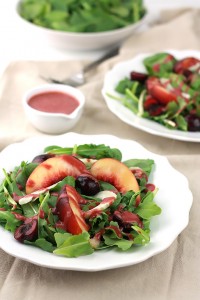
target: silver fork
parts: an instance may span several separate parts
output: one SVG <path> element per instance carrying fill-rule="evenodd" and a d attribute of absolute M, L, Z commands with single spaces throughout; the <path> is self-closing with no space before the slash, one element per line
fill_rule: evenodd
<path fill-rule="evenodd" d="M 93 69 L 98 65 L 107 59 L 112 57 L 118 54 L 119 50 L 119 46 L 114 48 L 113 48 L 107 52 L 98 59 L 90 63 L 85 66 L 78 72 L 69 76 L 69 77 L 63 80 L 59 80 L 52 78 L 48 78 L 41 76 L 41 78 L 48 82 L 53 83 L 70 85 L 74 87 L 76 87 L 82 85 L 86 82 L 85 75 L 88 72 Z"/>

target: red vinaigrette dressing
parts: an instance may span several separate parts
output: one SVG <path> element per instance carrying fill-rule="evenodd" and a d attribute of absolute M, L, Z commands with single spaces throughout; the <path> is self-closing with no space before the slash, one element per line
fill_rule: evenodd
<path fill-rule="evenodd" d="M 57 113 L 70 114 L 78 107 L 80 103 L 79 102 L 75 97 L 64 92 L 50 91 L 48 92 L 43 92 L 39 94 L 32 96 L 28 101 L 29 106 L 30 106 L 35 109 L 44 112 L 53 113 Z"/>

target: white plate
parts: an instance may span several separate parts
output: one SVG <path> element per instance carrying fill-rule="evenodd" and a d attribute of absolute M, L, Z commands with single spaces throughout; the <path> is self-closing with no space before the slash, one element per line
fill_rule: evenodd
<path fill-rule="evenodd" d="M 110 135 L 81 135 L 73 133 L 66 133 L 68 134 L 51 137 L 37 137 L 29 139 L 23 142 L 10 145 L 0 153 L 0 169 L 4 168 L 8 171 L 13 169 L 14 166 L 18 165 L 23 161 L 30 161 L 35 156 L 43 152 L 44 147 L 50 145 L 72 146 L 76 144 L 92 143 L 99 144 L 103 143 L 110 146 L 119 148 L 123 154 L 123 160 L 134 158 L 147 158 L 154 159 L 155 163 L 155 168 L 151 176 L 149 181 L 155 184 L 160 189 L 155 199 L 156 203 L 162 208 L 162 214 L 153 218 L 151 224 L 151 240 L 148 245 L 134 248 L 127 252 L 120 252 L 114 249 L 97 251 L 94 254 L 77 258 L 70 258 L 60 257 L 37 248 L 19 243 L 15 240 L 12 234 L 0 227 L 0 247 L 6 252 L 11 255 L 33 263 L 37 265 L 58 269 L 85 271 L 96 271 L 123 267 L 139 263 L 159 253 L 169 247 L 176 238 L 187 225 L 189 218 L 189 211 L 192 204 L 192 194 L 189 189 L 187 179 L 180 173 L 171 166 L 166 158 L 148 151 L 135 141 L 127 140 L 123 140 Z M 1 170 L 0 177 L 0 183 L 4 174 Z"/>
<path fill-rule="evenodd" d="M 119 96 L 121 95 L 114 90 L 118 82 L 124 78 L 129 76 L 130 72 L 134 70 L 140 72 L 146 72 L 145 68 L 143 64 L 143 59 L 154 53 L 144 53 L 146 54 L 141 54 L 130 60 L 116 64 L 106 75 L 104 81 L 104 85 L 102 91 L 103 96 L 106 102 L 109 109 L 120 119 L 126 123 L 132 126 L 152 134 L 168 138 L 185 141 L 192 142 L 200 142 L 200 132 L 185 132 L 178 130 L 171 130 L 162 125 L 150 120 L 140 117 L 136 115 L 117 101 L 111 98 L 106 95 L 107 93 Z M 170 50 L 166 50 L 164 51 L 173 54 L 176 58 L 181 59 L 188 56 L 193 56 L 200 59 L 200 52 L 191 50 L 180 51 Z"/>

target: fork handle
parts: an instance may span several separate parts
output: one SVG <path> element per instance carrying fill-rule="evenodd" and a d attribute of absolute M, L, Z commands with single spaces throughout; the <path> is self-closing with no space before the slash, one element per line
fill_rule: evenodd
<path fill-rule="evenodd" d="M 109 58 L 114 56 L 118 54 L 119 50 L 119 46 L 114 48 L 113 48 L 107 52 L 98 59 L 88 64 L 84 67 L 83 67 L 82 71 L 85 73 L 91 70 L 104 61 Z"/>

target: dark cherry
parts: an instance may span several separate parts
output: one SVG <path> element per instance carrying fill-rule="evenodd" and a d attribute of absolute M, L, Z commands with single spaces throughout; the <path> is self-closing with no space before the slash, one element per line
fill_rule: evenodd
<path fill-rule="evenodd" d="M 32 161 L 34 163 L 38 163 L 39 164 L 50 158 L 56 156 L 53 154 L 42 154 L 40 155 L 39 155 L 35 157 L 34 158 Z"/>
<path fill-rule="evenodd" d="M 130 167 L 131 172 L 133 173 L 137 180 L 141 180 L 141 179 L 145 178 L 146 181 L 148 181 L 148 177 L 146 173 L 141 169 L 139 168 L 134 168 L 136 169 L 132 168 L 132 170 Z"/>
<path fill-rule="evenodd" d="M 133 229 L 131 228 L 134 223 L 136 223 L 139 227 L 143 228 L 143 224 L 138 215 L 129 211 L 125 211 L 119 212 L 121 211 L 115 211 L 113 214 L 113 220 L 118 222 L 119 226 L 121 226 L 122 227 L 124 232 L 129 232 Z"/>
<path fill-rule="evenodd" d="M 148 74 L 138 72 L 132 71 L 130 74 L 130 76 L 131 80 L 136 81 L 143 83 L 147 80 L 148 76 Z"/>
<path fill-rule="evenodd" d="M 183 69 L 183 74 L 189 81 L 189 79 L 194 73 L 188 69 L 184 70 Z"/>
<path fill-rule="evenodd" d="M 89 174 L 80 174 L 76 179 L 75 184 L 76 188 L 79 188 L 81 192 L 81 194 L 89 196 L 93 196 L 94 195 L 100 191 L 100 187 L 99 183 L 96 178 Z"/>
<path fill-rule="evenodd" d="M 195 132 L 200 131 L 200 117 L 196 115 L 190 114 L 192 115 L 187 116 L 186 118 L 188 125 L 188 131 L 193 132 Z"/>
<path fill-rule="evenodd" d="M 160 115 L 164 112 L 165 108 L 163 104 L 159 103 L 159 101 L 155 99 L 148 95 L 146 98 L 145 102 L 144 103 L 144 109 L 149 112 L 150 115 L 152 116 L 156 116 Z"/>
<path fill-rule="evenodd" d="M 187 76 L 187 70 L 191 71 L 191 69 L 193 73 L 195 71 L 197 72 L 199 70 L 200 66 L 199 67 L 200 61 L 200 60 L 196 58 L 192 57 L 189 57 L 185 58 L 176 62 L 174 66 L 174 72 L 180 74 L 185 74 L 183 75 Z"/>
<path fill-rule="evenodd" d="M 24 223 L 15 230 L 14 237 L 17 240 L 22 243 L 25 241 L 23 240 L 33 241 L 37 238 L 38 234 L 38 224 L 37 220 L 32 218 L 27 218 Z"/>

